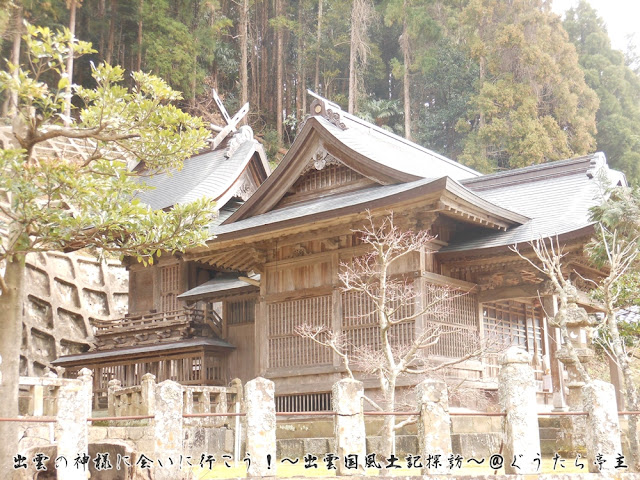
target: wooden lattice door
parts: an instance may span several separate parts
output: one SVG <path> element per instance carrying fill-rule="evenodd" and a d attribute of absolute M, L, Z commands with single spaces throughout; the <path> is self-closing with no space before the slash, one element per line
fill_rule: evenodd
<path fill-rule="evenodd" d="M 181 292 L 179 291 L 180 283 L 180 277 L 179 275 L 180 271 L 179 264 L 161 267 L 161 308 L 162 312 L 174 311 L 178 310 L 178 302 L 177 295 Z"/>

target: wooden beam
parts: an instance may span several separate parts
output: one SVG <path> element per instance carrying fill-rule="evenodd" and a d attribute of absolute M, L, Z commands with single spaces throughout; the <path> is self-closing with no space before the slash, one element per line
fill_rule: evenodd
<path fill-rule="evenodd" d="M 544 283 L 534 285 L 526 284 L 499 288 L 481 291 L 478 295 L 478 302 L 481 303 L 491 302 L 516 298 L 531 298 L 548 295 L 552 294 L 552 289 Z"/>
<path fill-rule="evenodd" d="M 440 285 L 448 286 L 459 289 L 464 290 L 469 292 L 477 288 L 477 284 L 456 279 L 442 275 L 430 272 L 422 272 L 422 277 L 429 283 Z"/>
<path fill-rule="evenodd" d="M 239 279 L 240 280 L 254 286 L 260 287 L 260 281 L 248 277 L 242 276 L 240 276 Z"/>

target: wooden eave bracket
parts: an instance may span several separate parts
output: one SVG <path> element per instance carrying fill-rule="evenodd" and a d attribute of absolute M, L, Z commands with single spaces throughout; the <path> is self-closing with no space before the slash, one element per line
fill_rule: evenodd
<path fill-rule="evenodd" d="M 266 260 L 266 253 L 253 247 L 249 247 L 236 250 L 227 250 L 223 252 L 214 254 L 202 255 L 192 257 L 191 260 L 196 260 L 216 267 L 239 271 L 248 271 L 253 270 L 260 273 Z"/>
<path fill-rule="evenodd" d="M 469 207 L 453 199 L 445 198 L 441 198 L 438 204 L 438 210 L 442 211 L 444 214 L 461 219 L 469 223 L 473 223 L 485 227 L 505 231 L 509 228 L 510 224 L 493 216 L 483 212 L 478 209 Z"/>

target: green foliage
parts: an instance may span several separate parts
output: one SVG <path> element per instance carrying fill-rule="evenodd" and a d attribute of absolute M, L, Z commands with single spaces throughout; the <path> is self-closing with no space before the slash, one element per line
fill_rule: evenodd
<path fill-rule="evenodd" d="M 264 135 L 264 148 L 268 158 L 272 163 L 276 160 L 280 146 L 280 142 L 276 131 L 272 129 L 267 129 Z"/>
<path fill-rule="evenodd" d="M 571 9 L 567 12 L 564 27 L 568 33 L 578 52 L 580 63 L 584 71 L 587 84 L 596 92 L 600 100 L 600 107 L 596 116 L 598 129 L 596 137 L 598 148 L 606 154 L 609 163 L 612 167 L 624 171 L 631 183 L 637 183 L 640 177 L 640 77 L 626 65 L 623 53 L 612 49 L 604 22 L 587 2 L 581 1 L 577 7 Z"/>
<path fill-rule="evenodd" d="M 382 99 L 368 98 L 360 104 L 358 116 L 367 121 L 392 132 L 402 134 L 403 127 L 401 123 L 402 113 L 401 107 L 398 101 Z"/>
<path fill-rule="evenodd" d="M 613 167 L 623 170 L 633 184 L 640 178 L 640 81 L 637 74 L 638 56 L 631 41 L 626 56 L 611 49 L 603 23 L 585 2 L 570 10 L 564 23 L 549 11 L 547 0 L 374 0 L 381 22 L 374 22 L 368 30 L 367 65 L 360 74 L 361 99 L 404 102 L 404 72 L 408 71 L 412 137 L 426 146 L 484 171 L 512 168 L 584 154 L 598 148 L 604 151 Z M 125 86 L 134 86 L 129 73 L 137 64 L 139 51 L 142 69 L 164 78 L 170 86 L 185 93 L 186 100 L 177 103 L 193 112 L 217 115 L 208 93 L 213 86 L 225 101 L 240 98 L 239 3 L 216 0 L 121 0 L 84 3 L 78 10 L 77 31 L 100 50 L 76 62 L 74 82 L 92 89 L 94 85 L 87 57 L 97 63 L 108 54 L 128 69 L 123 77 Z M 317 38 L 319 0 L 282 1 L 279 13 L 273 1 L 251 0 L 249 4 L 248 69 L 251 114 L 248 119 L 256 132 L 275 127 L 276 116 L 301 118 L 303 88 L 315 89 L 316 64 L 318 71 L 318 92 L 346 109 L 348 94 L 351 0 L 323 0 L 321 36 Z M 67 25 L 69 12 L 63 0 L 23 0 L 25 17 L 45 26 Z M 281 59 L 276 53 L 276 33 L 283 33 L 284 50 Z M 284 62 L 283 85 L 276 85 L 277 61 Z M 283 92 L 283 112 L 276 112 L 277 91 Z M 2 44 L 4 57 L 10 56 L 10 41 Z M 142 46 L 138 47 L 140 25 Z M 402 48 L 407 39 L 408 53 Z M 228 104 L 231 113 L 237 106 Z"/>
<path fill-rule="evenodd" d="M 463 130 L 470 130 L 461 160 L 475 168 L 486 171 L 525 166 L 587 153 L 594 150 L 595 118 L 598 102 L 596 95 L 585 83 L 574 48 L 568 41 L 558 18 L 549 12 L 548 5 L 540 0 L 504 2 L 496 0 L 471 0 L 463 12 L 464 23 L 470 29 L 469 44 L 471 56 L 479 65 L 480 81 L 477 93 L 472 99 L 470 115 Z"/>
<path fill-rule="evenodd" d="M 422 103 L 419 112 L 419 120 L 417 136 L 419 142 L 429 148 L 450 158 L 456 158 L 461 154 L 464 147 L 464 141 L 468 132 L 461 128 L 457 128 L 458 122 L 467 117 L 470 107 L 470 101 L 475 92 L 475 83 L 478 76 L 478 65 L 466 55 L 460 47 L 446 40 L 442 40 L 436 46 L 432 61 L 428 64 L 423 65 L 424 85 L 420 98 Z"/>
<path fill-rule="evenodd" d="M 607 249 L 616 244 L 621 249 L 630 246 L 632 252 L 640 247 L 640 190 L 636 188 L 619 186 L 605 190 L 602 203 L 591 208 L 591 219 L 601 225 L 596 236 L 587 246 L 587 252 L 591 260 L 597 267 L 609 268 Z M 640 305 L 640 259 L 636 257 L 628 269 L 612 287 L 616 308 L 622 308 L 634 305 Z M 595 293 L 596 298 L 602 299 L 602 292 L 598 289 Z"/>
<path fill-rule="evenodd" d="M 142 187 L 137 178 L 139 170 L 129 171 L 126 162 L 137 158 L 148 172 L 180 168 L 183 160 L 203 147 L 208 134 L 200 119 L 189 116 L 170 103 L 180 99 L 180 95 L 158 77 L 140 72 L 132 74 L 133 89 L 123 87 L 123 68 L 103 64 L 93 67 L 92 75 L 96 88 L 74 87 L 76 99 L 81 106 L 76 119 L 67 119 L 68 125 L 60 124 L 64 107 L 65 67 L 71 44 L 76 55 L 91 52 L 90 44 L 73 40 L 68 31 L 54 32 L 47 28 L 27 26 L 26 43 L 29 49 L 29 69 L 13 65 L 8 72 L 0 72 L 0 91 L 18 92 L 19 104 L 14 122 L 14 135 L 22 148 L 1 150 L 0 155 L 0 191 L 6 192 L 9 203 L 2 205 L 9 237 L 0 254 L 0 259 L 19 257 L 34 251 L 66 251 L 84 248 L 135 256 L 141 261 L 150 262 L 160 250 L 179 250 L 202 243 L 207 237 L 206 228 L 212 213 L 212 202 L 206 199 L 187 205 L 178 205 L 168 212 L 151 210 L 134 198 Z M 37 148 L 49 139 L 76 141 L 87 153 L 82 156 L 70 154 L 62 157 L 48 156 Z"/>

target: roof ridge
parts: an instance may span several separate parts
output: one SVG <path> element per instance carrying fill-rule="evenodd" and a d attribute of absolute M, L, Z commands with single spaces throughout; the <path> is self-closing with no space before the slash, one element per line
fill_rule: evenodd
<path fill-rule="evenodd" d="M 339 105 L 309 90 L 306 91 L 317 99 L 326 103 L 326 105 L 338 110 L 341 118 L 345 118 L 367 128 L 415 149 L 433 156 L 450 164 L 461 168 L 474 175 L 480 176 L 481 173 L 461 163 L 444 156 L 436 152 L 398 135 L 360 118 L 341 109 Z M 312 116 L 322 117 L 322 114 L 313 114 Z"/>
<path fill-rule="evenodd" d="M 504 178 L 512 178 L 515 183 L 514 177 L 530 173 L 543 172 L 549 170 L 553 170 L 572 165 L 577 165 L 589 161 L 589 168 L 595 159 L 596 162 L 602 158 L 606 165 L 606 161 L 602 152 L 595 152 L 595 153 L 572 158 L 547 162 L 514 169 L 491 173 L 478 177 L 474 177 L 461 180 L 462 184 L 477 184 L 492 180 Z M 536 179 L 542 177 L 539 174 L 531 179 Z M 586 174 L 590 168 L 584 170 Z M 545 175 L 547 178 L 549 175 Z"/>

